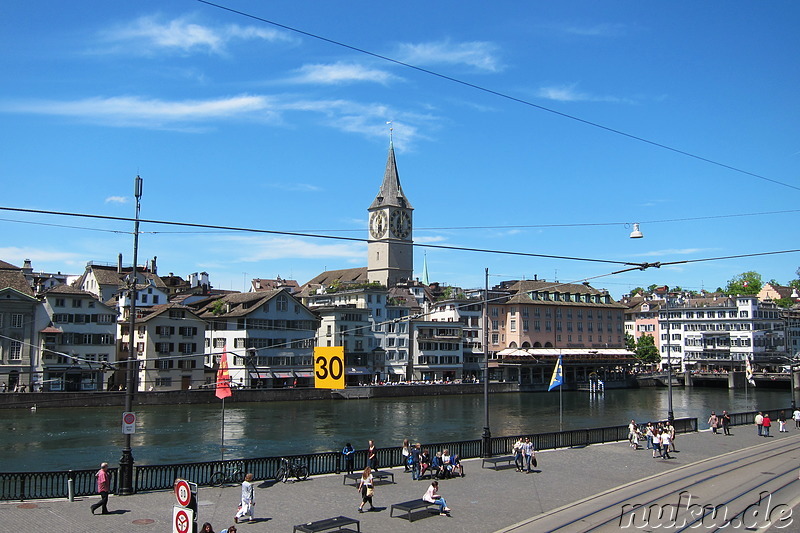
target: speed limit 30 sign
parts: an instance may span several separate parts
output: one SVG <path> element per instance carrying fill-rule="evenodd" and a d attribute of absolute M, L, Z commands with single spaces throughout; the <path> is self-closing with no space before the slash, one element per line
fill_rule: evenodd
<path fill-rule="evenodd" d="M 345 383 L 344 349 L 343 346 L 338 346 L 334 347 L 314 347 L 314 360 L 315 388 L 332 389 L 345 389 Z"/>

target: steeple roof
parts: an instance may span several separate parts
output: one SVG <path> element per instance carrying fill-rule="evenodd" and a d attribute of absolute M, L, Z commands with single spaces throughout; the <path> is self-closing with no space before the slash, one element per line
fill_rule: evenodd
<path fill-rule="evenodd" d="M 407 209 L 414 209 L 406 198 L 401 186 L 397 169 L 393 143 L 390 144 L 385 173 L 382 184 L 376 197 L 370 206 L 369 210 L 386 206 L 400 207 Z"/>

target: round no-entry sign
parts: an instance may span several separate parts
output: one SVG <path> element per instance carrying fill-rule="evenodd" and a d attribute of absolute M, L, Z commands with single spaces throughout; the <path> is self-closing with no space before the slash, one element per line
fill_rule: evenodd
<path fill-rule="evenodd" d="M 174 512 L 173 529 L 173 533 L 188 533 L 192 530 L 193 514 L 190 510 L 186 509 L 176 508 Z"/>
<path fill-rule="evenodd" d="M 183 507 L 188 507 L 191 501 L 191 495 L 192 497 L 191 489 L 189 484 L 186 480 L 180 479 L 176 481 L 174 491 L 175 489 L 175 494 L 178 504 Z"/>

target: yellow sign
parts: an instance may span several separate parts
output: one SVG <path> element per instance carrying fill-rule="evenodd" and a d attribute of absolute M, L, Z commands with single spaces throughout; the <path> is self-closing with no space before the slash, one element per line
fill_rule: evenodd
<path fill-rule="evenodd" d="M 344 349 L 341 345 L 333 347 L 314 347 L 314 360 L 315 388 L 332 389 L 345 389 Z"/>

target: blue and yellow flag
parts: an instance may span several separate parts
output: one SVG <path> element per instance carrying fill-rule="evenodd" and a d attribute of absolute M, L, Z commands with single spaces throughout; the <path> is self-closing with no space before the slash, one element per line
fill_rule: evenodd
<path fill-rule="evenodd" d="M 563 383 L 562 355 L 560 355 L 554 369 L 553 373 L 548 390 L 549 392 L 553 389 L 562 385 Z"/>

